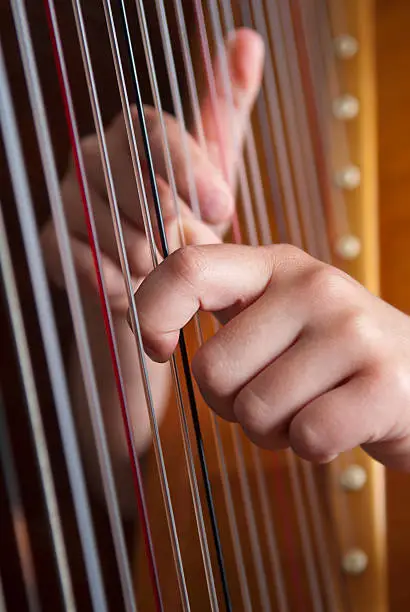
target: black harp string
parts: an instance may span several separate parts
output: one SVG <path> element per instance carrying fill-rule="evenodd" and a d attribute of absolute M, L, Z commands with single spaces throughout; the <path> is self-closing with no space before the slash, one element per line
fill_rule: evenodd
<path fill-rule="evenodd" d="M 62 601 L 66 611 L 75 612 L 76 607 L 61 520 L 53 478 L 47 441 L 35 382 L 33 369 L 23 317 L 21 303 L 18 293 L 2 210 L 0 202 L 0 265 L 3 289 L 13 336 L 15 353 L 18 359 L 21 383 L 24 391 L 26 409 L 30 425 L 46 512 L 51 534 L 61 593 Z"/>
<path fill-rule="evenodd" d="M 229 609 L 230 601 L 219 534 L 204 450 L 197 408 L 184 333 L 181 331 L 179 343 L 184 373 L 188 394 L 197 447 L 208 508 L 226 605 Z M 125 7 L 122 1 L 120 0 L 122 22 L 136 103 L 145 156 L 147 161 L 149 177 L 162 250 L 164 258 L 169 257 L 169 252 L 156 180 L 145 117 L 131 41 Z M 219 606 L 216 591 L 201 502 L 188 431 L 184 407 L 181 400 L 180 411 L 187 464 L 204 565 L 205 573 L 212 610 L 218 610 Z M 117 73 L 122 72 L 121 60 L 112 19 L 112 15 L 107 12 L 111 10 L 110 3 L 104 2 L 104 6 L 108 9 L 106 13 L 111 43 L 115 61 Z M 182 399 L 175 355 L 170 358 L 175 382 L 178 388 L 177 392 L 180 399 Z M 129 104 L 124 80 L 122 76 L 120 85 L 125 104 Z M 131 154 L 138 156 L 138 152 L 136 148 Z"/>
<path fill-rule="evenodd" d="M 212 413 L 210 417 L 213 430 L 229 523 L 242 596 L 243 603 L 246 610 L 251 610 L 251 603 L 248 582 L 245 570 L 242 550 L 229 478 L 227 470 L 220 429 L 217 417 Z M 154 102 L 161 124 L 161 134 L 164 156 L 167 166 L 167 175 L 170 183 L 174 201 L 176 214 L 180 225 L 181 243 L 185 244 L 181 222 L 181 213 L 177 203 L 178 199 L 166 130 L 163 118 L 163 113 L 147 25 L 144 6 L 142 2 L 136 0 L 139 21 Z M 174 4 L 188 84 L 190 98 L 195 118 L 194 122 L 201 148 L 205 150 L 205 138 L 201 119 L 192 60 L 189 50 L 188 38 L 182 5 L 180 0 L 176 0 Z M 197 218 L 201 218 L 197 191 L 186 147 L 187 131 L 186 133 L 182 101 L 175 73 L 175 67 L 172 53 L 166 53 L 166 60 L 170 83 L 171 94 L 183 145 L 186 168 L 193 209 L 196 213 Z M 169 30 L 165 11 L 162 2 L 158 7 L 161 13 L 163 28 L 163 36 L 168 50 Z M 200 345 L 204 341 L 199 318 L 196 318 L 197 332 Z"/>
<path fill-rule="evenodd" d="M 52 215 L 55 225 L 65 281 L 67 285 L 67 292 L 86 395 L 105 497 L 126 610 L 130 612 L 136 612 L 135 600 L 116 490 L 97 385 L 79 289 L 60 189 L 43 99 L 24 5 L 22 0 L 16 0 L 12 5 L 30 100 L 47 190 L 51 206 Z"/>
<path fill-rule="evenodd" d="M 23 504 L 16 466 L 14 458 L 8 425 L 6 418 L 6 412 L 2 390 L 0 389 L 0 464 L 2 468 L 9 505 L 16 546 L 23 578 L 24 589 L 29 612 L 40 612 L 41 606 L 38 589 L 31 542 L 26 515 Z"/>
<path fill-rule="evenodd" d="M 220 472 L 231 534 L 239 580 L 243 605 L 246 611 L 252 610 L 251 600 L 248 581 L 245 568 L 242 546 L 239 534 L 231 486 L 227 469 L 218 417 L 212 412 L 210 416 Z M 188 93 L 194 121 L 195 130 L 201 150 L 207 153 L 207 147 L 201 114 L 193 63 L 189 48 L 188 35 L 181 0 L 174 0 L 174 6 L 182 51 L 185 71 L 187 79 Z M 177 88 L 175 72 L 168 75 L 174 84 L 172 88 Z M 200 209 L 198 205 L 199 218 L 201 220 Z M 200 337 L 200 344 L 203 344 L 203 337 Z"/>
<path fill-rule="evenodd" d="M 231 605 L 222 550 L 204 448 L 197 407 L 184 332 L 180 332 L 179 345 L 195 435 L 197 450 L 199 458 L 207 503 L 218 563 L 226 608 L 230 611 Z M 163 256 L 167 257 L 169 252 L 157 187 L 145 117 L 133 55 L 133 51 L 128 32 L 125 27 L 125 36 L 131 68 L 131 73 L 145 156 L 147 162 L 156 218 L 158 226 Z M 186 421 L 185 411 L 181 405 L 180 416 L 182 417 L 184 446 L 187 456 L 187 461 L 194 504 L 200 536 L 209 593 L 212 607 L 217 610 L 219 606 L 216 593 L 205 528 L 203 520 L 202 507 L 199 493 Z M 129 105 L 118 46 L 110 8 L 111 3 L 103 0 L 113 53 L 117 76 L 119 82 L 124 113 L 129 112 Z M 174 375 L 174 381 L 179 385 L 175 354 L 171 358 L 171 364 Z M 131 154 L 133 158 L 138 158 L 138 151 L 134 141 L 130 143 L 132 149 Z M 145 217 L 149 218 L 149 208 L 145 197 L 142 204 L 147 207 Z M 151 244 L 155 249 L 155 240 Z M 126 26 L 126 20 L 122 24 Z M 178 395 L 182 397 L 179 390 Z"/>
<path fill-rule="evenodd" d="M 131 323 L 135 337 L 139 358 L 139 362 L 153 438 L 154 449 L 159 473 L 161 489 L 165 507 L 173 554 L 182 606 L 185 611 L 190 611 L 189 599 L 176 526 L 170 494 L 163 453 L 148 374 L 138 317 L 136 309 L 131 278 L 118 206 L 105 138 L 100 108 L 87 39 L 81 6 L 78 0 L 72 0 L 72 5 L 87 83 L 103 170 L 120 262 L 127 293 Z M 157 263 L 155 246 L 152 227 L 147 211 L 147 207 L 141 207 L 147 234 L 150 238 L 151 253 L 153 261 Z M 141 169 L 138 158 L 132 160 L 137 162 L 138 166 L 135 173 L 138 193 L 141 201 L 145 201 L 145 192 L 142 187 Z M 127 134 L 132 120 L 126 114 L 126 120 Z M 162 599 L 156 599 L 157 609 L 163 609 Z M 159 595 L 158 579 L 155 577 L 155 587 Z M 132 131 L 130 137 L 136 139 Z"/>
<path fill-rule="evenodd" d="M 17 209 L 23 238 L 40 326 L 56 409 L 70 484 L 73 494 L 73 499 L 93 605 L 98 612 L 107 612 L 107 605 L 86 487 L 66 378 L 53 312 L 50 293 L 46 277 L 34 212 L 34 208 L 12 101 L 11 94 L 3 57 L 3 51 L 0 46 L 0 121 Z"/>

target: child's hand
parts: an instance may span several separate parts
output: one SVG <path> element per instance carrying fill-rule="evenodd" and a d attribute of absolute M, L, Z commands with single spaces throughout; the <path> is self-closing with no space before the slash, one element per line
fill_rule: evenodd
<path fill-rule="evenodd" d="M 213 311 L 225 325 L 199 349 L 193 361 L 193 372 L 205 400 L 218 415 L 230 421 L 238 421 L 250 439 L 264 448 L 277 449 L 290 446 L 303 458 L 324 463 L 340 453 L 361 445 L 375 458 L 387 465 L 410 470 L 410 318 L 369 293 L 360 285 L 341 271 L 317 261 L 298 249 L 287 245 L 255 248 L 229 245 L 211 245 L 203 247 L 188 247 L 173 254 L 146 278 L 136 296 L 146 350 L 150 357 L 158 361 L 166 360 L 176 347 L 180 330 L 198 310 Z"/>

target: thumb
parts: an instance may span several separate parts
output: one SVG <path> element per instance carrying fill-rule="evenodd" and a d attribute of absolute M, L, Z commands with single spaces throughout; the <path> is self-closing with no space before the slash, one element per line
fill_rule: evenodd
<path fill-rule="evenodd" d="M 221 170 L 229 184 L 233 187 L 235 182 L 238 162 L 242 153 L 242 149 L 253 105 L 260 89 L 263 69 L 264 45 L 260 36 L 254 31 L 244 28 L 232 33 L 214 65 L 215 89 L 210 88 L 201 105 L 201 120 L 204 137 L 212 160 Z M 198 140 L 201 136 L 197 127 L 196 136 Z M 227 81 L 227 67 L 229 82 Z"/>

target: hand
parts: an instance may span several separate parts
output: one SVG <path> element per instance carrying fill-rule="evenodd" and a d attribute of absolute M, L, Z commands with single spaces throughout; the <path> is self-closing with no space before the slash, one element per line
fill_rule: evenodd
<path fill-rule="evenodd" d="M 187 135 L 187 141 L 202 218 L 205 223 L 200 223 L 193 218 L 189 198 L 189 183 L 179 125 L 173 117 L 166 115 L 165 121 L 178 194 L 188 240 L 195 243 L 216 243 L 227 228 L 234 212 L 232 188 L 221 172 L 216 140 L 217 129 L 210 99 L 206 97 L 202 105 L 202 122 L 210 156 L 199 147 L 195 136 Z M 241 30 L 226 44 L 233 86 L 234 112 L 224 95 L 223 73 L 218 63 L 215 68 L 218 96 L 218 116 L 223 129 L 222 144 L 229 177 L 234 177 L 252 107 L 260 85 L 263 60 L 263 45 L 258 35 L 248 30 Z M 121 218 L 127 254 L 135 288 L 152 267 L 150 249 L 146 239 L 124 121 L 122 112 L 107 129 L 106 140 Z M 103 271 L 110 303 L 114 310 L 124 313 L 128 305 L 116 244 L 97 138 L 94 134 L 82 140 L 82 151 L 102 256 Z M 97 282 L 80 193 L 74 166 L 72 163 L 62 183 L 62 193 L 72 250 L 80 284 L 83 290 L 97 294 Z M 180 246 L 174 201 L 168 184 L 163 152 L 160 123 L 156 110 L 145 106 L 145 114 L 160 200 L 171 250 Z M 57 284 L 65 286 L 54 224 L 51 219 L 44 229 L 42 236 L 45 258 L 49 273 Z M 153 207 L 147 168 L 144 175 L 149 204 Z M 138 126 L 137 109 L 132 108 L 134 123 Z M 139 141 L 137 149 L 143 153 L 143 146 Z"/>
<path fill-rule="evenodd" d="M 224 419 L 238 422 L 250 439 L 261 447 L 274 450 L 290 446 L 303 458 L 324 463 L 342 452 L 360 445 L 376 459 L 389 466 L 410 470 L 410 319 L 386 303 L 375 297 L 343 272 L 316 260 L 292 246 L 284 245 L 256 248 L 228 245 L 200 247 L 188 247 L 173 254 L 148 276 L 137 292 L 136 299 L 146 351 L 151 358 L 160 361 L 166 360 L 176 347 L 180 330 L 198 310 L 213 311 L 225 325 L 199 349 L 192 363 L 193 372 L 203 396 L 211 408 Z"/>
<path fill-rule="evenodd" d="M 194 219 L 190 207 L 187 177 L 179 127 L 175 119 L 167 115 L 165 119 L 180 205 L 183 214 L 187 241 L 195 243 L 216 243 L 227 228 L 234 212 L 233 183 L 251 108 L 260 86 L 263 60 L 263 45 L 259 36 L 248 30 L 240 30 L 226 44 L 233 88 L 234 110 L 225 98 L 222 79 L 223 73 L 217 64 L 215 70 L 218 94 L 217 113 L 224 130 L 222 134 L 223 153 L 229 174 L 229 185 L 219 167 L 220 159 L 216 154 L 216 123 L 209 98 L 205 97 L 201 107 L 202 121 L 210 157 L 198 145 L 195 133 L 188 137 L 188 146 L 204 224 Z M 119 486 L 123 510 L 134 512 L 133 488 L 130 482 L 129 460 L 111 358 L 106 341 L 91 250 L 89 246 L 82 204 L 74 168 L 72 164 L 62 182 L 62 193 L 76 270 L 82 291 L 87 330 L 113 464 Z M 151 433 L 142 380 L 137 367 L 138 356 L 135 340 L 126 322 L 128 303 L 121 271 L 96 136 L 90 136 L 81 143 L 102 256 L 102 267 L 111 308 L 123 381 L 131 414 L 136 452 L 141 455 L 151 442 Z M 106 139 L 117 195 L 127 253 L 135 289 L 152 267 L 150 253 L 144 231 L 124 122 L 120 115 L 107 130 Z M 154 109 L 146 107 L 145 112 L 161 204 L 171 249 L 180 246 L 174 204 L 166 178 L 159 121 Z M 81 367 L 74 346 L 71 357 L 70 377 L 78 427 L 86 453 L 92 483 L 101 483 L 93 438 L 91 434 Z M 169 367 L 147 361 L 157 419 L 161 421 L 167 405 L 170 386 Z M 54 225 L 51 219 L 43 230 L 42 239 L 45 259 L 50 276 L 63 288 L 64 282 Z M 234 138 L 230 129 L 232 121 L 235 127 Z M 137 126 L 135 109 L 131 109 Z M 147 185 L 148 197 L 151 188 Z"/>

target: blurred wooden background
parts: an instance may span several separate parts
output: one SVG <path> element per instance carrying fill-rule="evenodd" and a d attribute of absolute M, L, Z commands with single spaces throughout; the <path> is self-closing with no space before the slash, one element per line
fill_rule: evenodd
<path fill-rule="evenodd" d="M 410 260 L 409 251 L 410 229 L 410 86 L 409 72 L 410 68 L 410 3 L 406 0 L 378 0 L 376 25 L 379 127 L 380 234 L 381 244 L 381 283 L 382 297 L 410 315 Z M 408 578 L 410 563 L 410 476 L 391 472 L 387 479 L 389 562 L 389 580 L 391 608 L 392 612 L 400 612 L 410 609 L 410 586 Z"/>

